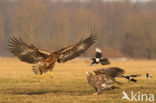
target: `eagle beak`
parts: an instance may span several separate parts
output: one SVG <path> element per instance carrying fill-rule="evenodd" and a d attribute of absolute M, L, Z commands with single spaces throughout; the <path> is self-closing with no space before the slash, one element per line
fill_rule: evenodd
<path fill-rule="evenodd" d="M 90 72 L 86 72 L 86 75 L 90 74 L 88 73 Z"/>

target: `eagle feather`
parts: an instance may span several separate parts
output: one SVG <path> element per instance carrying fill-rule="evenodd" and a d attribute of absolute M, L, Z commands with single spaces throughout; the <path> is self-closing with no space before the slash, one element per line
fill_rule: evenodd
<path fill-rule="evenodd" d="M 124 70 L 116 67 L 113 67 L 105 69 L 100 69 L 94 70 L 95 75 L 91 74 L 93 73 L 87 72 L 87 79 L 89 84 L 93 87 L 94 87 L 97 93 L 97 94 L 101 94 L 102 92 L 102 90 L 106 90 L 115 88 L 114 87 L 113 84 L 114 82 L 120 84 L 122 84 L 114 79 L 116 78 L 114 77 L 117 77 L 123 74 L 124 72 Z"/>
<path fill-rule="evenodd" d="M 56 61 L 59 63 L 63 63 L 67 61 L 71 60 L 79 56 L 92 45 L 95 43 L 96 37 L 95 33 L 91 33 L 86 39 L 82 40 L 75 44 L 59 50 L 60 51 L 57 51 L 50 53 L 47 52 L 39 49 L 32 44 L 30 45 L 27 44 L 20 38 L 13 37 L 9 39 L 9 51 L 19 58 L 20 60 L 29 63 L 36 64 L 38 65 L 33 66 L 33 71 L 37 74 L 39 71 L 41 75 L 43 72 L 47 72 L 49 69 L 51 72 L 54 66 Z"/>

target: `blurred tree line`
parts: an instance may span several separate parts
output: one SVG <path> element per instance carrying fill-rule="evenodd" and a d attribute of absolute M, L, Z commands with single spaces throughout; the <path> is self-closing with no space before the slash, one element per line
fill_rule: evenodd
<path fill-rule="evenodd" d="M 95 23 L 96 27 L 96 31 L 98 32 L 98 40 L 96 44 L 86 53 L 82 56 L 89 56 L 94 55 L 96 46 L 102 49 L 105 57 L 119 57 L 126 56 L 134 58 L 143 58 L 152 59 L 156 58 L 156 22 L 156 2 L 155 0 L 148 2 L 137 2 L 135 3 L 128 0 L 121 2 L 105 2 L 101 0 L 89 0 L 82 2 L 79 0 L 71 0 L 67 2 L 58 0 L 52 1 L 54 0 L 0 0 L 0 56 L 10 56 L 10 54 L 7 50 L 7 44 L 9 37 L 13 36 L 22 37 L 26 43 L 32 43 L 38 47 L 44 50 L 51 51 L 57 50 L 61 48 L 72 44 L 87 36 L 90 32 L 91 28 Z"/>

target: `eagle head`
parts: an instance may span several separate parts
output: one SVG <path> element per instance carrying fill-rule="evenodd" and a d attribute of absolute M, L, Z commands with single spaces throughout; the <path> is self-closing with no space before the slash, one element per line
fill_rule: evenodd
<path fill-rule="evenodd" d="M 90 72 L 86 72 L 88 82 L 92 87 L 93 85 L 93 79 L 94 75 L 91 73 Z"/>

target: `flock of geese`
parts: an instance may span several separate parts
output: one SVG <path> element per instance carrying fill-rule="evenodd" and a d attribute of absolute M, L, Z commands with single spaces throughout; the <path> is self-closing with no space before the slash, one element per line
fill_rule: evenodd
<path fill-rule="evenodd" d="M 96 92 L 95 94 L 97 95 L 98 94 L 102 94 L 103 89 L 104 90 L 108 90 L 110 89 L 119 88 L 114 86 L 113 87 L 113 83 L 115 83 L 122 84 L 114 79 L 117 77 L 121 77 L 127 79 L 128 81 L 137 82 L 136 77 L 140 77 L 141 76 L 140 74 L 126 75 L 126 76 L 124 75 L 125 71 L 123 69 L 116 67 L 108 67 L 110 68 L 106 68 L 98 69 L 93 71 L 94 73 L 95 74 L 88 72 L 86 72 L 87 76 L 88 83 L 94 88 L 95 88 Z M 102 53 L 101 49 L 97 48 L 96 47 L 96 51 L 95 58 L 90 59 L 92 60 L 91 66 L 101 63 L 101 65 L 105 65 L 110 64 L 110 63 L 109 59 L 105 58 L 101 59 L 102 57 Z M 152 77 L 148 74 L 150 73 L 146 73 L 146 77 L 147 79 L 151 79 Z"/>

